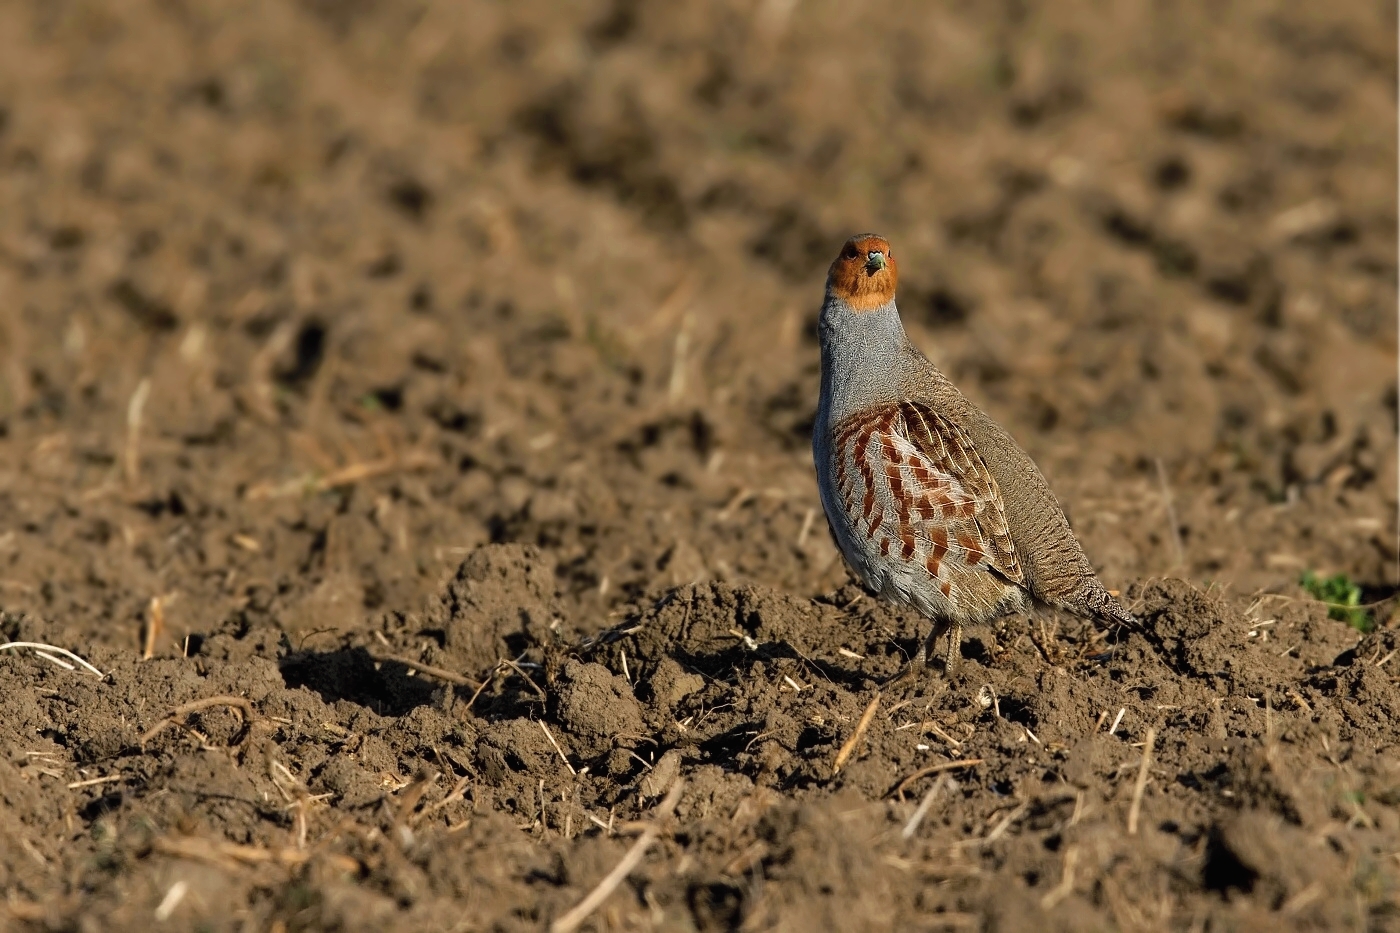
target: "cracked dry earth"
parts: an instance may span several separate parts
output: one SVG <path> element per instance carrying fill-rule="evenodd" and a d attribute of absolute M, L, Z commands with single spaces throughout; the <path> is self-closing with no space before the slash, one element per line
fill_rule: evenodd
<path fill-rule="evenodd" d="M 102 677 L 20 649 L 0 653 L 0 927 L 21 930 L 538 930 L 564 918 L 642 841 L 644 857 L 581 926 L 597 930 L 1400 930 L 1400 621 L 1396 614 L 1396 21 L 1394 4 L 1023 5 L 693 4 L 273 0 L 19 0 L 0 6 L 0 634 L 77 651 Z M 1113 632 L 1044 610 L 967 631 L 961 668 L 871 700 L 917 645 L 924 622 L 853 587 L 821 518 L 807 443 L 819 376 L 813 326 L 826 265 L 846 236 L 867 228 L 889 235 L 902 259 L 901 303 L 913 338 L 1042 464 L 1103 578 L 1146 624 Z M 1351 628 L 1298 586 L 1305 569 L 1357 581 L 1371 632 Z"/>

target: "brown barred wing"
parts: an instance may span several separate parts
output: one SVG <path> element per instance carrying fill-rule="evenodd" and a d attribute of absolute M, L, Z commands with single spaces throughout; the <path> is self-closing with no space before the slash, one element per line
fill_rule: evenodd
<path fill-rule="evenodd" d="M 834 478 L 841 505 L 854 532 L 868 541 L 868 551 L 874 558 L 923 567 L 946 598 L 960 604 L 976 598 L 964 589 L 970 582 L 968 573 L 991 572 L 1015 584 L 1024 585 L 1024 576 L 1010 537 L 998 487 L 963 432 L 921 405 L 901 404 L 868 409 L 848 417 L 834 431 Z"/>
<path fill-rule="evenodd" d="M 915 469 L 915 477 L 926 490 L 925 497 L 938 502 L 940 490 L 956 490 L 953 500 L 959 506 L 951 512 L 945 504 L 934 518 L 947 524 L 950 539 L 961 548 L 969 565 L 982 564 L 1012 583 L 1024 586 L 1025 578 L 1010 532 L 1004 503 L 999 486 L 964 430 L 921 403 L 906 401 L 898 405 L 901 433 L 917 450 L 925 462 L 923 471 Z"/>

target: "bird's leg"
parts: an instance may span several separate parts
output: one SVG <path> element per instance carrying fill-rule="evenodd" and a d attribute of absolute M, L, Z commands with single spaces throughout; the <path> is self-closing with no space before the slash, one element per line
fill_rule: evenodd
<path fill-rule="evenodd" d="M 961 637 L 963 629 L 962 624 L 955 620 L 936 617 L 927 636 L 922 640 L 915 656 L 903 667 L 901 671 L 884 684 L 887 689 L 903 683 L 914 677 L 920 669 L 929 666 L 936 655 L 934 647 L 938 640 L 946 634 L 949 638 L 949 645 L 945 657 L 945 673 L 951 673 L 961 658 Z"/>
<path fill-rule="evenodd" d="M 954 623 L 944 618 L 937 618 L 919 650 L 915 663 L 929 664 L 934 656 L 934 646 L 938 639 L 945 634 Z"/>
<path fill-rule="evenodd" d="M 880 685 L 882 690 L 891 690 L 912 680 L 917 669 L 913 664 L 906 664 L 900 671 Z"/>
<path fill-rule="evenodd" d="M 931 633 L 921 641 L 916 655 L 903 666 L 901 670 L 883 684 L 886 690 L 902 684 L 912 679 L 924 668 L 928 665 L 932 646 L 941 632 L 941 621 L 935 621 Z"/>
<path fill-rule="evenodd" d="M 949 637 L 949 643 L 945 660 L 945 674 L 951 674 L 961 659 L 961 639 L 963 627 L 960 621 L 951 620 L 946 627 Z"/>

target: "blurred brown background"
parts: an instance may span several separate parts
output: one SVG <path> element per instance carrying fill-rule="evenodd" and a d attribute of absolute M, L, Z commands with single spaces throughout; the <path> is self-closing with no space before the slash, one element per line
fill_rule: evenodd
<path fill-rule="evenodd" d="M 1388 623 L 1396 565 L 1396 15 L 1393 3 L 758 3 L 38 0 L 0 5 L 0 599 L 7 638 L 42 636 L 124 672 L 130 725 L 92 718 L 116 688 L 91 686 L 61 731 L 145 729 L 159 710 L 211 692 L 185 676 L 194 655 L 236 694 L 258 658 L 278 695 L 320 691 L 316 715 L 370 733 L 427 701 L 373 681 L 365 644 L 482 677 L 506 646 L 544 664 L 542 629 L 455 655 L 452 637 L 418 622 L 479 545 L 526 544 L 501 560 L 547 597 L 560 645 L 637 614 L 678 585 L 785 594 L 794 633 L 804 629 L 802 602 L 848 585 L 818 507 L 807 442 L 819 371 L 813 328 L 826 266 L 848 234 L 869 229 L 889 236 L 901 261 L 900 305 L 913 339 L 1039 460 L 1106 581 L 1153 611 L 1143 586 L 1170 575 L 1226 601 L 1244 637 L 1266 592 L 1297 601 L 1301 572 L 1346 573 Z M 162 789 L 236 841 L 269 845 L 285 816 L 209 814 L 178 763 L 79 799 L 67 784 L 134 764 L 56 745 L 61 781 L 13 767 L 0 781 L 30 807 L 36 855 L 0 856 L 0 881 L 25 904 L 92 889 L 100 901 L 128 884 L 143 918 L 169 893 L 171 864 L 133 849 L 110 875 L 81 876 L 97 821 L 178 821 L 146 798 Z M 449 869 L 420 866 L 419 892 L 382 915 L 432 928 L 479 896 L 469 928 L 525 928 L 568 907 L 621 854 L 622 842 L 554 840 L 561 870 L 542 916 L 520 911 L 540 894 L 512 867 L 489 896 L 451 890 Z M 1227 899 L 1190 871 L 1175 912 L 1115 904 L 1100 880 L 1053 900 L 1064 922 L 1179 925 L 1226 909 Z M 248 923 L 334 924 L 329 906 L 309 920 L 270 892 L 297 881 L 324 898 L 337 887 L 296 867 L 254 883 L 231 869 L 225 893 Z M 42 660 L 0 660 L 12 706 L 6 753 L 22 762 L 50 720 Z M 1020 885 L 1032 906 L 1061 878 L 1061 855 L 1047 854 L 1038 888 L 989 863 L 938 909 L 991 924 L 1000 887 Z M 1366 912 L 1385 898 L 1312 890 L 1302 874 L 1239 909 Z M 662 916 L 706 930 L 760 916 L 761 895 L 739 885 L 732 917 L 682 885 Z M 458 711 L 450 728 L 402 745 L 368 770 L 413 778 L 420 760 L 445 773 L 436 796 L 482 763 L 452 769 L 425 749 L 475 715 Z M 865 602 L 855 624 L 895 664 L 887 632 L 912 640 L 919 622 Z M 1336 621 L 1312 634 L 1318 656 L 1278 676 L 1305 678 L 1360 637 Z M 881 921 L 914 929 L 918 884 L 896 873 Z M 465 794 L 474 811 L 529 824 L 531 801 Z M 287 656 L 319 648 L 350 665 L 339 672 L 287 675 Z M 266 767 L 230 764 L 211 781 L 269 794 Z M 706 856 L 669 851 L 715 874 L 752 840 L 736 836 Z M 624 891 L 607 923 L 665 925 Z M 300 761 L 282 736 L 292 771 L 317 793 L 328 750 Z M 491 722 L 544 716 L 491 690 Z M 976 831 L 991 805 L 985 795 L 949 838 Z M 1393 808 L 1362 813 L 1375 833 L 1395 832 Z M 153 661 L 140 665 L 143 633 L 159 618 Z M 709 764 L 761 779 L 720 750 Z M 358 876 L 393 894 L 370 857 Z M 1185 847 L 1202 859 L 1212 816 Z M 840 700 L 859 714 L 866 695 L 851 684 Z M 852 725 L 830 723 L 822 741 L 839 745 Z M 76 917 L 74 900 L 30 920 Z M 1361 743 L 1394 748 L 1393 728 Z M 350 811 L 321 809 L 322 831 Z"/>

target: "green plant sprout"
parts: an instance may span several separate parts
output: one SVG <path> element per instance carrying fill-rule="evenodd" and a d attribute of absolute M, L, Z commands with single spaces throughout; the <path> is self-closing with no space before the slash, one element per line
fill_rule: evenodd
<path fill-rule="evenodd" d="M 1361 588 L 1344 573 L 1324 578 L 1309 570 L 1302 574 L 1300 585 L 1313 597 L 1327 604 L 1329 618 L 1345 622 L 1354 629 L 1364 633 L 1373 631 L 1375 624 L 1371 614 L 1360 605 L 1362 593 Z"/>

